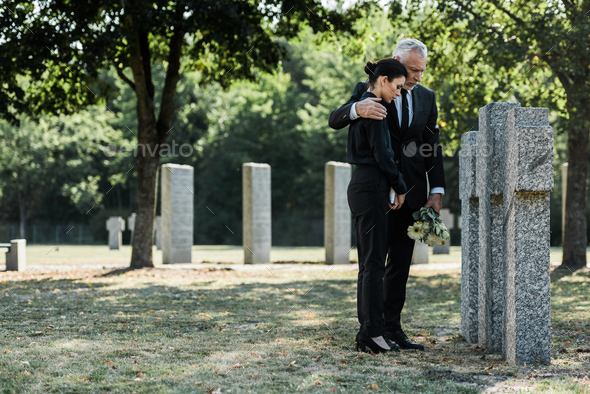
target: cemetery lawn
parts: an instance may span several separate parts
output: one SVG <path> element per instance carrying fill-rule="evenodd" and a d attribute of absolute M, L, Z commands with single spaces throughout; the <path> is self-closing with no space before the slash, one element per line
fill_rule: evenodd
<path fill-rule="evenodd" d="M 290 266 L 275 264 L 248 271 L 224 269 L 145 269 L 133 271 L 100 268 L 83 271 L 0 273 L 1 292 L 0 392 L 83 393 L 280 393 L 298 392 L 375 393 L 507 392 L 522 391 L 590 393 L 590 270 L 584 269 L 574 273 L 559 270 L 552 273 L 552 365 L 507 366 L 499 357 L 464 341 L 460 335 L 460 271 L 420 271 L 413 269 L 409 280 L 407 305 L 403 317 L 407 333 L 427 348 L 425 352 L 411 351 L 375 356 L 354 352 L 353 343 L 358 323 L 356 317 L 356 272 L 333 269 L 306 270 L 305 265 Z"/>

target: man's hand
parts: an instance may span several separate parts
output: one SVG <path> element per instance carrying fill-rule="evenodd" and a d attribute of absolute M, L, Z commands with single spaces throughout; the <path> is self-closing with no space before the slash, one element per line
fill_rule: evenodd
<path fill-rule="evenodd" d="M 429 208 L 427 207 L 432 207 L 436 212 L 440 214 L 440 211 L 442 207 L 442 195 L 439 193 L 432 193 L 434 194 L 430 194 L 430 196 L 424 207 Z"/>
<path fill-rule="evenodd" d="M 390 202 L 388 202 L 389 208 L 392 210 L 396 210 L 400 209 L 403 204 L 405 200 L 405 194 L 401 195 L 396 194 L 394 198 L 394 200 L 393 204 Z"/>
<path fill-rule="evenodd" d="M 382 100 L 380 98 L 371 97 L 356 103 L 355 108 L 356 114 L 361 117 L 373 119 L 377 120 L 381 120 L 385 118 L 387 114 L 386 108 L 378 102 Z"/>

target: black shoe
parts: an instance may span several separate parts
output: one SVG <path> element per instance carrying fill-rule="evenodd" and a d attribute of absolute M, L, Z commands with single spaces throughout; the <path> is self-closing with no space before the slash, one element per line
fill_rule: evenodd
<path fill-rule="evenodd" d="M 383 336 L 383 337 L 385 341 L 391 349 L 393 351 L 400 351 L 400 346 L 396 343 L 391 340 L 385 333 Z"/>
<path fill-rule="evenodd" d="M 387 337 L 391 340 L 398 344 L 401 349 L 407 349 L 424 350 L 424 346 L 421 344 L 415 342 L 411 342 L 401 328 L 391 331 L 386 332 Z"/>
<path fill-rule="evenodd" d="M 391 349 L 386 349 L 381 347 L 376 343 L 374 342 L 372 338 L 363 334 L 359 332 L 356 337 L 356 350 L 362 352 L 368 353 L 371 351 L 376 354 L 381 353 L 391 352 Z"/>

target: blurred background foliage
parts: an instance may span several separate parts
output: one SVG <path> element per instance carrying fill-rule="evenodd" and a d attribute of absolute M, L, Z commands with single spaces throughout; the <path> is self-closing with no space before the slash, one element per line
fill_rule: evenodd
<path fill-rule="evenodd" d="M 323 246 L 324 163 L 331 160 L 346 161 L 347 129 L 335 131 L 327 126 L 328 114 L 348 99 L 356 83 L 364 79 L 363 66 L 366 61 L 389 57 L 401 36 L 423 39 L 429 49 L 428 66 L 421 83 L 434 90 L 437 96 L 447 187 L 442 203 L 454 213 L 460 214 L 458 194 L 458 157 L 461 133 L 477 129 L 479 108 L 492 101 L 519 101 L 525 106 L 549 106 L 555 135 L 555 190 L 551 195 L 551 245 L 561 245 L 561 164 L 566 161 L 566 134 L 564 116 L 564 94 L 559 82 L 541 67 L 526 73 L 530 65 L 495 67 L 486 63 L 475 45 L 454 45 L 460 25 L 440 29 L 440 34 L 423 37 L 420 28 L 426 17 L 425 10 L 415 10 L 411 18 L 398 18 L 399 9 L 395 2 L 390 8 L 381 10 L 358 22 L 365 25 L 367 40 L 333 36 L 323 41 L 307 27 L 295 38 L 280 41 L 287 52 L 275 74 L 256 74 L 257 82 L 235 82 L 225 91 L 219 84 L 202 85 L 198 67 L 183 73 L 176 98 L 177 113 L 167 141 L 171 147 L 176 144 L 176 154 L 161 158 L 163 163 L 189 164 L 195 167 L 195 219 L 194 244 L 242 244 L 242 162 L 269 163 L 272 168 L 272 240 L 276 246 Z M 118 79 L 114 70 L 105 70 L 101 78 L 116 88 L 107 102 L 71 116 L 22 118 L 19 127 L 0 121 L 0 222 L 0 237 L 3 242 L 23 231 L 31 243 L 34 228 L 36 243 L 107 243 L 105 221 L 110 216 L 121 215 L 126 219 L 134 210 L 137 184 L 132 151 L 136 144 L 135 96 L 130 88 Z M 163 85 L 165 69 L 161 63 L 152 69 L 155 84 Z M 457 214 L 451 242 L 458 246 L 460 239 Z M 188 143 L 192 149 L 191 155 L 180 155 L 179 146 Z M 73 224 L 81 229 L 65 234 Z M 19 221 L 20 211 L 26 220 Z"/>

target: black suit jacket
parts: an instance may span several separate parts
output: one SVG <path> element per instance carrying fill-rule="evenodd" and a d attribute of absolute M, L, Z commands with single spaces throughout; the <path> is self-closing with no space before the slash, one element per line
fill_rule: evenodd
<path fill-rule="evenodd" d="M 399 125 L 397 111 L 393 101 L 389 104 L 381 102 L 386 108 L 388 114 L 387 118 L 394 156 L 397 166 L 402 174 L 408 189 L 405 202 L 412 210 L 419 210 L 428 200 L 427 176 L 430 188 L 439 187 L 445 187 L 445 182 L 439 134 L 439 129 L 437 124 L 438 110 L 436 105 L 435 94 L 432 90 L 417 84 L 412 91 L 412 123 L 408 130 L 402 135 Z M 335 129 L 340 129 L 352 124 L 349 116 L 351 105 L 359 101 L 368 87 L 366 82 L 358 82 L 352 95 L 348 102 L 332 112 L 329 119 L 329 126 Z"/>

